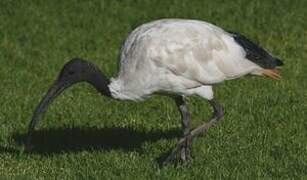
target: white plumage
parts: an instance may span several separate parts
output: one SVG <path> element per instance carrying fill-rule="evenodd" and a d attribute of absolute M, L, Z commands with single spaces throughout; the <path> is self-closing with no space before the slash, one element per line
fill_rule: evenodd
<path fill-rule="evenodd" d="M 154 92 L 165 92 L 178 93 L 184 95 L 189 95 L 196 94 L 207 99 L 213 99 L 213 94 L 211 85 L 226 80 L 236 78 L 251 73 L 260 75 L 262 68 L 254 63 L 246 59 L 244 50 L 234 39 L 229 33 L 216 26 L 203 21 L 193 20 L 171 19 L 164 19 L 151 22 L 140 26 L 130 33 L 123 45 L 120 52 L 120 70 L 117 78 L 112 78 L 109 87 L 113 97 L 118 99 L 135 100 L 140 100 Z"/>

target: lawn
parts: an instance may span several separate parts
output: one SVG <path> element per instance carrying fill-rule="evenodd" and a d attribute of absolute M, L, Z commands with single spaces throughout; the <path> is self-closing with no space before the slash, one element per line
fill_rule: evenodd
<path fill-rule="evenodd" d="M 303 179 L 307 177 L 307 33 L 306 0 L 254 0 L 215 0 L 130 0 L 122 1 L 110 0 L 106 1 L 100 0 L 85 1 L 79 0 L 48 0 L 42 1 L 0 0 L 0 105 L 0 179 L 164 179 L 245 179 L 280 178 Z M 129 32 L 142 23 L 161 18 L 190 18 L 208 21 L 229 30 L 236 31 L 246 35 L 282 59 L 285 64 L 282 70 L 282 80 L 276 81 L 267 78 L 250 76 L 222 83 L 214 87 L 215 96 L 227 111 L 223 120 L 205 134 L 193 141 L 192 161 L 186 164 L 177 163 L 160 167 L 157 160 L 166 152 L 174 147 L 181 133 L 180 115 L 172 99 L 155 95 L 143 102 L 120 102 L 100 96 L 92 87 L 85 83 L 73 87 L 63 93 L 55 100 L 37 126 L 33 141 L 34 148 L 31 154 L 24 151 L 24 140 L 33 110 L 57 75 L 63 64 L 73 57 L 82 57 L 95 63 L 109 76 L 116 76 L 118 51 L 122 42 Z M 205 99 L 193 95 L 188 101 L 192 116 L 192 127 L 197 126 L 209 117 L 212 111 Z"/>

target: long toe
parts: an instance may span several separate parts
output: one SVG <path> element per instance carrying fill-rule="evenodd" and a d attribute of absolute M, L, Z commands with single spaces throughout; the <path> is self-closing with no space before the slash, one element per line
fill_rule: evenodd
<path fill-rule="evenodd" d="M 163 161 L 163 164 L 166 164 L 170 162 L 175 159 L 176 155 L 180 154 L 180 159 L 183 161 L 188 161 L 186 160 L 190 159 L 191 144 L 192 140 L 192 135 L 190 134 L 186 136 L 182 138 L 181 138 L 176 146 L 170 153 L 167 158 Z"/>
<path fill-rule="evenodd" d="M 180 152 L 180 159 L 183 161 L 188 161 L 191 157 L 191 135 L 187 135 L 189 136 L 186 136 L 184 142 L 181 147 Z"/>
<path fill-rule="evenodd" d="M 190 158 L 190 148 L 188 147 L 182 147 L 180 154 L 180 159 L 184 162 L 189 160 Z"/>

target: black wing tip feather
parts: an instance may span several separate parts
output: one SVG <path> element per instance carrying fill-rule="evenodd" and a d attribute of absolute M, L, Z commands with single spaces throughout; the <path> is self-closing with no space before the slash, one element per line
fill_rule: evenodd
<path fill-rule="evenodd" d="M 262 67 L 262 68 L 271 69 L 275 68 L 277 66 L 281 66 L 285 64 L 278 58 L 274 57 L 264 49 L 262 48 L 257 44 L 247 38 L 243 35 L 239 33 L 231 31 L 226 31 L 231 34 L 236 42 L 245 50 L 246 54 L 246 58 L 258 65 Z"/>

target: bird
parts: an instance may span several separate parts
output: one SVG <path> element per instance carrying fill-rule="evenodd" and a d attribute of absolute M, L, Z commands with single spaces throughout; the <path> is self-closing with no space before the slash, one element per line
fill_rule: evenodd
<path fill-rule="evenodd" d="M 211 23 L 205 21 L 192 19 L 159 19 L 141 25 L 130 32 L 119 50 L 119 71 L 117 77 L 109 78 L 93 63 L 81 58 L 73 58 L 63 66 L 58 76 L 34 111 L 28 130 L 26 146 L 30 149 L 32 136 L 35 126 L 50 103 L 62 92 L 71 86 L 80 82 L 86 82 L 90 84 L 102 95 L 118 100 L 140 102 L 154 94 L 166 95 L 173 98 L 181 116 L 182 134 L 176 146 L 168 152 L 168 156 L 164 158 L 163 163 L 168 163 L 172 161 L 178 156 L 179 160 L 184 161 L 191 159 L 191 148 L 192 140 L 200 134 L 204 133 L 224 116 L 224 107 L 215 99 L 212 87 L 227 80 L 235 79 L 247 75 L 257 75 L 277 79 L 281 79 L 279 68 L 284 64 L 280 59 L 240 33 L 225 30 Z M 197 95 L 208 101 L 213 110 L 211 118 L 192 130 L 190 126 L 190 114 L 185 98 L 192 95 Z"/>

